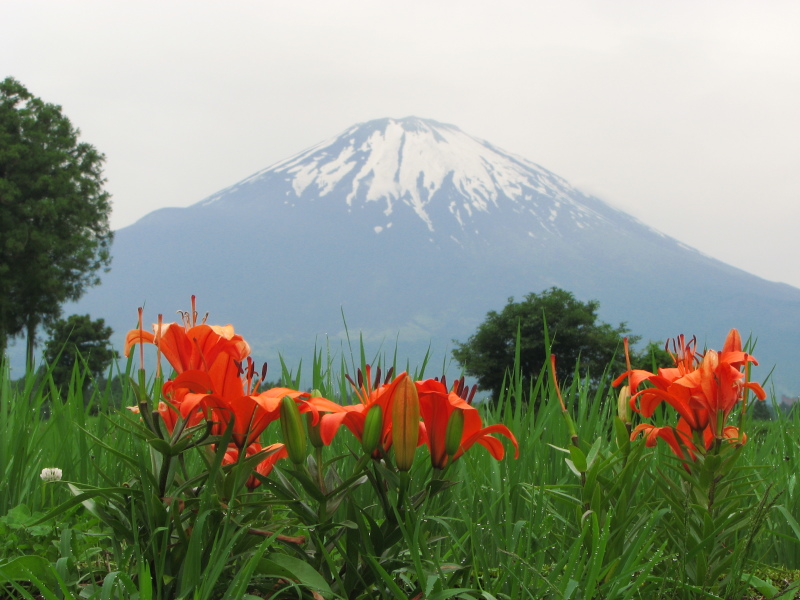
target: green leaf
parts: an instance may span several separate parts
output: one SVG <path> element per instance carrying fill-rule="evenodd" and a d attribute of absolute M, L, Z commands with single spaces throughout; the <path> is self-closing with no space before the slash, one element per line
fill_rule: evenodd
<path fill-rule="evenodd" d="M 407 596 L 396 584 L 393 579 L 379 563 L 375 558 L 369 555 L 365 555 L 364 559 L 368 564 L 373 572 L 379 576 L 391 593 L 393 598 L 396 600 L 408 600 Z"/>
<path fill-rule="evenodd" d="M 630 435 L 628 432 L 627 428 L 623 422 L 619 417 L 614 417 L 614 423 L 615 437 L 618 448 L 624 452 L 627 452 L 630 447 Z"/>
<path fill-rule="evenodd" d="M 139 600 L 152 600 L 153 596 L 152 581 L 149 564 L 145 561 L 140 561 L 139 568 Z"/>
<path fill-rule="evenodd" d="M 333 593 L 324 578 L 305 561 L 284 554 L 272 553 L 260 560 L 255 572 L 263 575 L 288 579 L 315 590 L 327 598 L 333 597 Z"/>
<path fill-rule="evenodd" d="M 161 454 L 167 457 L 171 456 L 173 452 L 173 448 L 168 442 L 160 438 L 152 438 L 147 440 L 148 444 Z"/>
<path fill-rule="evenodd" d="M 127 595 L 132 595 L 137 592 L 137 587 L 126 573 L 118 571 L 112 571 L 104 578 L 101 590 L 100 600 L 114 600 L 121 597 L 125 597 L 125 594 L 120 594 L 119 591 L 127 591 Z"/>
<path fill-rule="evenodd" d="M 444 600 L 458 596 L 465 598 L 475 598 L 474 594 L 481 595 L 480 591 L 467 588 L 453 588 L 434 594 L 424 596 L 429 600 Z"/>
<path fill-rule="evenodd" d="M 0 565 L 0 579 L 4 581 L 27 581 L 33 578 L 40 579 L 46 582 L 49 587 L 55 587 L 57 584 L 57 580 L 53 571 L 50 561 L 41 556 L 29 555 L 18 557 Z"/>
<path fill-rule="evenodd" d="M 573 579 L 569 579 L 564 591 L 564 598 L 567 599 L 571 598 L 573 594 L 578 587 L 579 586 L 579 582 Z"/>
<path fill-rule="evenodd" d="M 602 444 L 602 438 L 598 437 L 592 446 L 586 458 L 587 464 L 587 471 L 591 468 L 595 462 L 599 454 L 600 449 Z"/>
<path fill-rule="evenodd" d="M 750 574 L 744 573 L 740 574 L 741 581 L 753 587 L 761 594 L 766 597 L 776 600 L 784 597 L 784 595 L 779 596 L 780 590 L 771 583 Z M 794 594 L 790 590 L 785 597 L 789 598 Z"/>
<path fill-rule="evenodd" d="M 581 475 L 581 471 L 575 466 L 574 462 L 570 459 L 565 459 L 565 461 L 570 470 L 576 475 L 579 476 Z"/>
<path fill-rule="evenodd" d="M 20 504 L 9 510 L 7 514 L 3 517 L 0 520 L 12 529 L 23 529 L 32 535 L 37 536 L 46 535 L 52 531 L 53 527 L 48 524 L 43 524 L 43 514 L 39 512 L 31 513 L 29 508 L 24 504 Z"/>
<path fill-rule="evenodd" d="M 256 598 L 255 596 L 243 595 L 248 585 L 266 550 L 274 543 L 274 536 L 265 540 L 259 546 L 243 567 L 239 568 L 235 576 L 228 586 L 225 595 L 222 600 L 238 600 L 244 598 Z"/>
<path fill-rule="evenodd" d="M 782 513 L 788 524 L 793 531 L 797 539 L 800 540 L 800 525 L 797 521 L 786 508 L 785 506 L 781 505 L 777 505 L 775 508 Z"/>
<path fill-rule="evenodd" d="M 283 467 L 281 470 L 291 475 L 295 481 L 299 482 L 305 491 L 317 502 L 324 502 L 326 497 L 319 488 L 316 481 L 312 480 L 307 474 L 300 470 Z"/>
<path fill-rule="evenodd" d="M 582 451 L 578 447 L 574 446 L 570 446 L 569 450 L 573 465 L 580 472 L 585 472 L 588 470 L 588 466 L 586 457 Z"/>

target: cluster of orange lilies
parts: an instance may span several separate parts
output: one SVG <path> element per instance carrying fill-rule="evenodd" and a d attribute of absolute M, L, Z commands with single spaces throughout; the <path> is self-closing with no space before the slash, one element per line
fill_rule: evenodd
<path fill-rule="evenodd" d="M 721 351 L 709 350 L 702 354 L 697 351 L 696 339 L 686 340 L 683 335 L 675 339 L 670 352 L 676 365 L 671 368 L 662 368 L 656 373 L 630 368 L 613 382 L 615 386 L 628 379 L 628 385 L 621 395 L 624 401 L 629 399 L 630 408 L 647 418 L 651 418 L 661 402 L 666 402 L 679 414 L 677 426 L 656 426 L 650 423 L 639 424 L 632 432 L 631 440 L 640 435 L 645 436 L 647 446 L 654 446 L 659 438 L 664 440 L 679 458 L 694 460 L 698 453 L 705 453 L 725 441 L 740 444 L 746 443 L 746 435 L 735 426 L 727 425 L 728 418 L 735 406 L 745 398 L 748 389 L 761 401 L 767 397 L 761 385 L 749 381 L 747 366 L 751 363 L 758 364 L 753 356 L 743 351 L 741 336 L 735 328 L 729 332 Z M 650 386 L 638 391 L 639 385 L 649 382 Z"/>
<path fill-rule="evenodd" d="M 139 343 L 142 366 L 144 344 L 152 344 L 157 348 L 159 369 L 162 355 L 176 374 L 163 385 L 157 410 L 164 425 L 171 434 L 180 425 L 181 430 L 205 423 L 210 424 L 212 435 L 220 435 L 230 428 L 232 435 L 223 463 L 235 463 L 242 452 L 250 456 L 262 451 L 260 437 L 269 424 L 287 416 L 285 409 L 288 402 L 294 414 L 307 413 L 308 436 L 312 444 L 329 445 L 342 425 L 359 439 L 365 451 L 378 459 L 389 459 L 391 449 L 397 470 L 410 470 L 418 446 L 427 445 L 433 467 L 443 470 L 476 443 L 485 447 L 495 459 L 503 459 L 505 452 L 503 442 L 491 434 L 499 434 L 509 439 L 515 448 L 515 456 L 519 455 L 518 443 L 509 429 L 502 425 L 483 426 L 479 411 L 470 404 L 472 392 L 459 381 L 449 390 L 444 382 L 436 380 L 415 381 L 405 372 L 395 377 L 390 373 L 382 380 L 379 368 L 373 382 L 371 368 L 358 373 L 357 381 L 350 380 L 359 403 L 344 406 L 325 398 L 283 387 L 261 389 L 266 376 L 266 365 L 259 373 L 250 355 L 250 347 L 231 325 L 213 326 L 199 321 L 193 296 L 191 312 L 182 313 L 182 323 L 163 323 L 160 315 L 152 333 L 143 329 L 141 308 L 139 312 L 139 326 L 127 334 L 124 354 L 128 356 L 133 346 Z M 305 438 L 298 444 L 296 427 L 289 439 L 263 447 L 270 454 L 254 469 L 263 476 L 268 475 L 277 460 L 291 455 L 292 445 L 305 449 Z M 252 490 L 261 482 L 252 476 L 246 484 Z"/>

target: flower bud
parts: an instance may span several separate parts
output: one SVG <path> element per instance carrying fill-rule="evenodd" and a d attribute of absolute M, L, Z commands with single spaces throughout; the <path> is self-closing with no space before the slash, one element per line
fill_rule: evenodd
<path fill-rule="evenodd" d="M 393 401 L 392 420 L 392 432 L 396 466 L 399 471 L 409 471 L 412 465 L 419 437 L 419 424 L 420 414 L 419 399 L 416 387 L 413 381 L 406 376 L 399 384 L 396 389 Z"/>
<path fill-rule="evenodd" d="M 320 429 L 321 425 L 321 418 L 316 425 L 313 422 L 314 414 L 308 411 L 305 415 L 308 435 L 308 439 L 314 448 L 323 448 L 324 443 L 321 437 L 321 433 Z"/>
<path fill-rule="evenodd" d="M 618 416 L 623 423 L 627 425 L 631 424 L 632 412 L 630 404 L 631 394 L 629 385 L 625 385 L 620 388 L 618 399 Z"/>
<path fill-rule="evenodd" d="M 303 426 L 298 408 L 295 400 L 288 396 L 284 396 L 281 402 L 280 413 L 280 419 L 282 432 L 289 459 L 297 465 L 304 463 L 306 458 L 306 441 L 305 430 Z"/>
<path fill-rule="evenodd" d="M 375 404 L 367 411 L 361 443 L 365 454 L 370 455 L 377 449 L 381 436 L 383 428 L 383 410 L 380 405 Z"/>
<path fill-rule="evenodd" d="M 462 410 L 456 409 L 450 416 L 447 424 L 445 436 L 445 451 L 448 457 L 454 456 L 460 448 L 461 444 L 464 426 L 464 415 Z"/>

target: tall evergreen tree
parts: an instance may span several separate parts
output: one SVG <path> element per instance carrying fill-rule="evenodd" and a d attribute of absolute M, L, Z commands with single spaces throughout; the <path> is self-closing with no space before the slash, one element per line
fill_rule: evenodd
<path fill-rule="evenodd" d="M 92 145 L 79 141 L 79 132 L 63 114 L 60 106 L 43 102 L 13 78 L 7 78 L 0 85 L 0 357 L 4 353 L 8 338 L 23 334 L 27 336 L 27 365 L 31 368 L 38 325 L 51 323 L 60 316 L 62 303 L 80 298 L 87 287 L 99 283 L 97 271 L 110 263 L 109 250 L 113 235 L 109 227 L 110 197 L 103 189 L 102 165 L 105 159 Z"/>

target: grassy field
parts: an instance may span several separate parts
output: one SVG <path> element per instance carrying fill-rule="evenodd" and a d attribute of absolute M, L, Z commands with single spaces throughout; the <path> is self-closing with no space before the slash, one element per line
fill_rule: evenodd
<path fill-rule="evenodd" d="M 71 390 L 60 395 L 47 376 L 12 383 L 5 368 L 0 376 L 0 596 L 12 598 L 427 598 L 519 599 L 540 598 L 800 598 L 800 587 L 793 582 L 800 567 L 800 416 L 777 414 L 773 421 L 751 421 L 735 412 L 730 417 L 748 436 L 747 443 L 713 461 L 707 457 L 686 467 L 662 442 L 648 449 L 641 439 L 630 443 L 617 418 L 617 390 L 609 385 L 616 372 L 593 382 L 577 381 L 561 391 L 570 419 L 565 418 L 555 385 L 544 368 L 533 389 L 522 390 L 512 369 L 505 395 L 497 405 L 478 407 L 484 424 L 505 424 L 519 441 L 519 459 L 504 437 L 506 456 L 498 461 L 478 444 L 444 470 L 433 469 L 428 453 L 419 448 L 408 473 L 366 456 L 359 439 L 343 429 L 329 447 L 308 446 L 304 464 L 284 460 L 251 491 L 254 459 L 225 460 L 226 434 L 195 444 L 202 431 L 182 442 L 174 435 L 157 439 L 127 407 L 153 395 L 160 384 L 149 380 L 139 392 L 133 384 L 123 385 L 122 396 L 76 372 Z M 353 401 L 344 374 L 356 370 L 320 357 L 313 366 L 313 387 L 324 397 L 346 404 Z M 285 439 L 278 420 L 261 435 L 263 445 Z M 44 468 L 61 468 L 61 481 L 45 482 L 40 476 Z M 653 418 L 658 426 L 673 418 L 661 408 Z M 295 387 L 295 377 L 284 367 L 284 385 Z M 413 373 L 415 381 L 437 373 Z"/>

